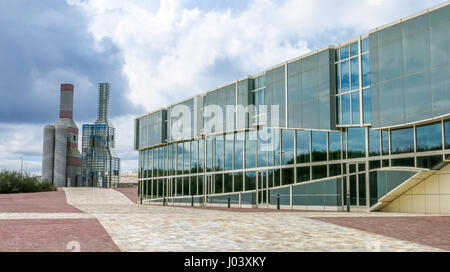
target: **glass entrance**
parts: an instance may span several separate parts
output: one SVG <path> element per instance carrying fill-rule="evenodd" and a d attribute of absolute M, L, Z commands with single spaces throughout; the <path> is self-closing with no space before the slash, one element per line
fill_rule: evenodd
<path fill-rule="evenodd" d="M 268 172 L 266 171 L 261 171 L 257 173 L 257 202 L 258 206 L 264 206 L 269 204 L 268 201 L 269 197 L 268 184 Z"/>
<path fill-rule="evenodd" d="M 367 207 L 367 193 L 366 172 L 367 167 L 365 162 L 353 162 L 351 163 L 347 163 L 346 168 L 346 175 L 344 185 L 344 204 L 346 207 L 348 198 L 350 201 L 350 206 L 359 207 Z"/>

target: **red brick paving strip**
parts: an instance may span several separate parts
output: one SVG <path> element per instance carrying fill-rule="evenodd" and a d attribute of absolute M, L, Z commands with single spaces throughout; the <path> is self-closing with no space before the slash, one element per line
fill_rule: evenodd
<path fill-rule="evenodd" d="M 85 252 L 115 252 L 120 251 L 116 244 L 115 244 L 97 219 L 20 219 L 16 220 L 0 220 L 0 252 L 56 252 L 73 251 L 67 249 L 68 242 L 75 241 L 80 242 L 80 251 Z"/>
<path fill-rule="evenodd" d="M 0 213 L 10 212 L 23 213 L 21 212 L 38 213 L 83 213 L 80 210 L 68 204 L 66 198 L 65 192 L 61 189 L 57 189 L 59 190 L 55 192 L 29 193 L 25 194 L 0 194 Z"/>
<path fill-rule="evenodd" d="M 115 190 L 122 193 L 123 194 L 134 203 L 138 203 L 138 192 L 137 188 L 115 188 Z"/>
<path fill-rule="evenodd" d="M 450 250 L 450 217 L 446 216 L 435 216 L 431 217 L 355 217 L 321 217 L 311 218 L 313 219 L 346 227 L 352 228 L 382 235 L 398 239 L 438 248 L 445 250 Z"/>

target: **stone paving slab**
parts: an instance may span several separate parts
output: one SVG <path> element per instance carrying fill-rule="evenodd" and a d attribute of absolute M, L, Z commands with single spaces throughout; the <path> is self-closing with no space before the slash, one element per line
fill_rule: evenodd
<path fill-rule="evenodd" d="M 111 239 L 105 230 L 96 219 L 15 219 L 13 220 L 0 220 L 0 252 L 62 252 L 66 251 L 99 252 L 116 252 L 120 250 Z"/>
<path fill-rule="evenodd" d="M 7 219 L 77 219 L 90 218 L 94 218 L 93 216 L 88 214 L 82 213 L 0 213 L 0 220 Z"/>
<path fill-rule="evenodd" d="M 67 203 L 65 192 L 61 189 L 58 189 L 58 191 L 52 192 L 31 193 L 23 194 L 0 194 L 0 213 L 22 213 L 20 212 L 33 213 L 81 213 L 81 211 Z"/>
<path fill-rule="evenodd" d="M 438 248 L 445 250 L 450 251 L 450 216 L 435 216 L 421 217 L 417 216 L 415 217 L 374 217 L 370 218 L 366 217 L 353 218 L 331 217 L 324 218 L 324 217 L 313 218 L 313 219 L 342 226 L 379 234 L 398 239 L 408 241 Z"/>
<path fill-rule="evenodd" d="M 258 251 L 280 252 L 287 251 L 405 251 L 441 251 L 439 249 L 363 231 L 318 221 L 307 217 L 327 215 L 336 217 L 336 213 L 310 213 L 288 212 L 280 213 L 268 212 L 264 213 L 234 212 L 200 209 L 154 206 L 143 206 L 134 204 L 127 198 L 115 190 L 110 190 L 67 188 L 66 192 L 69 203 L 98 219 L 120 249 L 124 251 L 241 251 L 249 252 Z"/>

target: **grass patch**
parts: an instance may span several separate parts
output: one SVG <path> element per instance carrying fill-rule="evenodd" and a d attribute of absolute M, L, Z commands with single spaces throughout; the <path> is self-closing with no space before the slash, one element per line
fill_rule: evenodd
<path fill-rule="evenodd" d="M 35 177 L 30 176 L 28 173 L 20 174 L 20 172 L 4 170 L 0 172 L 0 194 L 28 193 L 41 192 L 55 191 L 58 189 L 52 184 L 46 180 L 41 182 Z"/>

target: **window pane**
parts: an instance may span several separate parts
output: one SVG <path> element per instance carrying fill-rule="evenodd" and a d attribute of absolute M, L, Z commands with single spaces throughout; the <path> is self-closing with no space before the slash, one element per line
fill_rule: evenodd
<path fill-rule="evenodd" d="M 224 158 L 223 144 L 224 140 L 222 135 L 220 136 L 216 136 L 216 141 L 215 139 L 216 144 L 215 149 L 215 167 L 216 171 L 221 171 L 223 170 Z"/>
<path fill-rule="evenodd" d="M 417 158 L 417 167 L 420 168 L 426 168 L 430 169 L 442 162 L 442 158 L 444 158 L 440 155 L 436 156 L 420 157 Z"/>
<path fill-rule="evenodd" d="M 370 85 L 371 84 L 370 73 L 370 55 L 368 54 L 364 54 L 366 55 L 362 55 L 362 83 L 363 87 L 366 87 Z"/>
<path fill-rule="evenodd" d="M 288 169 L 282 169 L 282 185 L 294 184 L 294 168 L 290 168 Z"/>
<path fill-rule="evenodd" d="M 225 135 L 225 170 L 232 170 L 233 168 L 233 152 L 234 138 L 234 134 L 229 134 Z"/>
<path fill-rule="evenodd" d="M 340 160 L 341 158 L 341 133 L 339 132 L 329 132 L 329 160 Z"/>
<path fill-rule="evenodd" d="M 405 129 L 393 130 L 391 132 L 391 136 L 392 154 L 398 154 L 414 152 L 413 128 L 409 128 Z"/>
<path fill-rule="evenodd" d="M 358 89 L 359 87 L 359 60 L 356 56 L 355 58 L 351 59 L 351 85 L 352 85 L 351 89 L 354 90 Z"/>
<path fill-rule="evenodd" d="M 347 125 L 351 124 L 350 123 L 350 94 L 347 94 L 342 96 L 342 124 Z"/>
<path fill-rule="evenodd" d="M 313 166 L 312 169 L 312 175 L 313 180 L 315 180 L 325 178 L 327 177 L 327 165 L 321 165 L 319 166 Z"/>
<path fill-rule="evenodd" d="M 184 162 L 184 169 L 185 173 L 189 173 L 190 165 L 190 142 L 185 142 L 184 145 L 184 154 L 183 158 Z"/>
<path fill-rule="evenodd" d="M 360 105 L 359 92 L 355 92 L 351 94 L 352 98 L 352 123 L 355 124 L 360 124 Z"/>
<path fill-rule="evenodd" d="M 198 151 L 199 150 L 198 156 L 198 160 L 199 172 L 203 172 L 204 166 L 204 141 L 203 139 L 199 141 Z"/>
<path fill-rule="evenodd" d="M 327 133 L 323 131 L 312 131 L 312 160 L 313 162 L 322 161 L 326 161 L 327 159 Z"/>
<path fill-rule="evenodd" d="M 234 163 L 235 163 L 234 169 L 243 169 L 243 154 L 244 142 L 245 134 L 241 132 L 235 134 L 235 159 Z"/>
<path fill-rule="evenodd" d="M 234 192 L 239 192 L 243 191 L 243 174 L 241 173 L 234 173 Z"/>
<path fill-rule="evenodd" d="M 425 151 L 438 150 L 442 149 L 442 128 L 441 123 L 437 123 L 429 125 L 417 127 L 416 135 L 417 139 L 417 151 L 420 152 Z"/>
<path fill-rule="evenodd" d="M 233 175 L 229 173 L 228 174 L 224 174 L 224 193 L 228 193 L 233 192 Z"/>
<path fill-rule="evenodd" d="M 186 196 L 190 195 L 189 179 L 189 177 L 184 177 L 183 180 L 183 195 Z"/>
<path fill-rule="evenodd" d="M 281 160 L 280 156 L 281 151 L 280 142 L 281 133 L 279 129 L 273 129 L 272 132 L 272 137 L 274 149 L 274 165 L 280 165 Z"/>
<path fill-rule="evenodd" d="M 246 139 L 245 148 L 246 154 L 245 167 L 248 168 L 255 168 L 256 166 L 256 147 L 257 149 L 256 140 L 256 131 L 247 131 L 246 134 Z"/>
<path fill-rule="evenodd" d="M 340 54 L 339 49 L 336 49 L 335 52 L 335 60 L 338 61 L 340 60 Z"/>
<path fill-rule="evenodd" d="M 349 72 L 349 61 L 345 61 L 341 63 L 341 92 L 345 92 L 350 90 L 350 77 Z"/>
<path fill-rule="evenodd" d="M 337 93 L 340 93 L 341 89 L 340 81 L 341 75 L 340 69 L 341 65 L 340 64 L 336 64 L 336 85 Z"/>
<path fill-rule="evenodd" d="M 219 194 L 223 193 L 223 175 L 221 174 L 217 174 L 216 176 L 215 174 L 215 179 L 214 190 L 215 194 Z"/>
<path fill-rule="evenodd" d="M 256 172 L 246 172 L 245 175 L 245 191 L 255 190 L 256 188 Z"/>
<path fill-rule="evenodd" d="M 366 124 L 370 124 L 371 122 L 371 92 L 370 88 L 368 89 L 363 90 L 363 107 L 364 111 L 363 116 L 365 125 Z"/>
<path fill-rule="evenodd" d="M 348 131 L 348 159 L 365 157 L 365 128 L 349 128 Z"/>
<path fill-rule="evenodd" d="M 329 165 L 329 176 L 331 177 L 336 176 L 340 176 L 342 174 L 341 171 L 341 164 L 335 164 L 333 165 Z"/>
<path fill-rule="evenodd" d="M 310 161 L 310 138 L 309 131 L 297 131 L 297 163 L 309 163 Z"/>
<path fill-rule="evenodd" d="M 206 156 L 207 172 L 212 171 L 213 163 L 213 137 L 208 137 L 206 142 L 206 146 L 207 150 L 206 152 Z"/>
<path fill-rule="evenodd" d="M 258 142 L 257 140 L 258 148 L 258 159 L 257 161 L 258 167 L 266 167 L 268 164 L 268 151 L 272 149 L 270 147 L 269 149 L 267 145 L 271 143 L 270 138 L 268 132 L 268 130 L 263 128 L 263 129 L 258 130 Z"/>
<path fill-rule="evenodd" d="M 344 59 L 348 58 L 349 56 L 349 47 L 347 46 L 343 46 L 345 47 L 341 47 L 341 52 L 340 57 L 341 55 L 341 60 Z"/>
<path fill-rule="evenodd" d="M 283 165 L 294 164 L 294 135 L 295 131 L 293 130 L 282 130 L 282 152 L 281 150 L 282 156 L 282 161 Z"/>
<path fill-rule="evenodd" d="M 191 146 L 191 173 L 197 173 L 197 166 L 198 160 L 197 162 L 198 154 L 198 149 L 197 151 L 198 142 L 196 141 L 192 141 Z"/>
<path fill-rule="evenodd" d="M 307 167 L 301 167 L 297 168 L 297 178 L 298 182 L 303 182 L 310 181 L 310 168 L 309 166 Z"/>
<path fill-rule="evenodd" d="M 388 155 L 389 153 L 389 132 L 387 130 L 383 130 L 382 133 L 382 154 L 384 155 Z"/>
<path fill-rule="evenodd" d="M 362 53 L 369 51 L 369 39 L 367 38 L 368 39 L 363 39 L 361 42 L 361 47 L 362 47 L 361 49 Z"/>
<path fill-rule="evenodd" d="M 351 53 L 351 57 L 358 55 L 358 42 L 354 42 L 356 43 L 351 44 L 350 49 Z"/>
<path fill-rule="evenodd" d="M 449 149 L 450 147 L 450 121 L 446 121 L 444 124 L 445 128 L 445 145 L 446 149 Z"/>
<path fill-rule="evenodd" d="M 380 154 L 380 132 L 376 130 L 369 129 L 369 156 L 379 156 Z"/>
<path fill-rule="evenodd" d="M 336 98 L 336 112 L 337 120 L 337 124 L 342 124 L 341 115 L 341 111 L 340 102 L 341 98 L 342 97 L 338 96 Z"/>

